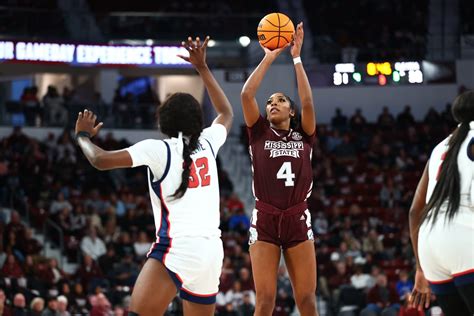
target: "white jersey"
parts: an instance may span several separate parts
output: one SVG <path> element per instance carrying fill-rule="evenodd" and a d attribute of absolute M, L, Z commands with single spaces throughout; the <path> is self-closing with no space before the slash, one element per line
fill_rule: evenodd
<path fill-rule="evenodd" d="M 461 204 L 465 204 L 466 200 L 471 206 L 474 205 L 474 157 L 471 156 L 469 150 L 469 144 L 474 143 L 474 126 L 468 134 L 468 135 L 461 145 L 457 159 L 460 178 L 460 184 Z M 429 180 L 426 198 L 426 204 L 431 197 L 437 182 L 442 163 L 445 157 L 445 154 L 448 149 L 448 144 L 450 137 L 447 137 L 434 148 L 431 155 L 429 163 Z"/>
<path fill-rule="evenodd" d="M 147 165 L 148 169 L 148 176 L 150 195 L 155 220 L 157 243 L 161 240 L 187 236 L 220 237 L 219 187 L 216 157 L 218 151 L 225 141 L 227 134 L 225 127 L 220 124 L 213 124 L 212 126 L 203 130 L 199 139 L 198 149 L 191 156 L 193 161 L 188 189 L 182 198 L 171 197 L 182 182 L 183 159 L 179 144 L 180 140 L 176 138 L 161 140 L 147 139 L 127 148 L 133 162 L 133 167 Z"/>

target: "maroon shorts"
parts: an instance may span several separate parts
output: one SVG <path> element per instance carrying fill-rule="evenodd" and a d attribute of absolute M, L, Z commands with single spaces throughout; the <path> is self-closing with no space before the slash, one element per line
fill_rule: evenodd
<path fill-rule="evenodd" d="M 253 212 L 251 220 L 251 226 L 249 230 L 249 245 L 254 244 L 257 240 L 271 243 L 277 245 L 283 249 L 287 249 L 307 240 L 314 240 L 313 232 L 311 226 L 311 216 L 307 208 L 307 202 L 300 203 L 288 209 L 284 210 L 279 209 L 269 204 L 260 201 L 256 201 L 256 206 Z"/>

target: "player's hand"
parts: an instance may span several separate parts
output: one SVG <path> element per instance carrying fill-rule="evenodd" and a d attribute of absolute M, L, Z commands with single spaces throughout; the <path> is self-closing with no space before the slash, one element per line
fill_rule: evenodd
<path fill-rule="evenodd" d="M 210 37 L 206 36 L 205 40 L 201 44 L 200 38 L 197 36 L 194 42 L 190 36 L 186 41 L 182 41 L 182 46 L 189 52 L 189 56 L 177 55 L 177 56 L 186 61 L 192 64 L 198 70 L 204 67 L 207 67 L 206 60 L 206 51 L 207 47 Z"/>
<path fill-rule="evenodd" d="M 422 312 L 423 308 L 427 308 L 430 306 L 431 294 L 431 290 L 422 270 L 418 269 L 416 271 L 414 287 L 411 294 L 409 298 L 409 306 L 416 308 Z"/>
<path fill-rule="evenodd" d="M 290 46 L 290 43 L 280 48 L 277 48 L 273 50 L 271 50 L 264 46 L 260 43 L 260 45 L 264 51 L 265 52 L 265 56 L 266 58 L 270 58 L 273 60 L 275 60 L 286 48 Z"/>
<path fill-rule="evenodd" d="M 299 22 L 297 26 L 294 35 L 294 37 L 290 51 L 291 54 L 293 58 L 299 57 L 301 53 L 301 49 L 303 44 L 304 37 L 303 22 Z"/>
<path fill-rule="evenodd" d="M 76 122 L 75 133 L 82 132 L 86 132 L 90 134 L 92 138 L 93 137 L 99 132 L 103 125 L 103 122 L 101 122 L 96 125 L 96 121 L 97 117 L 93 112 L 86 109 L 85 108 L 84 112 L 79 112 L 78 117 Z"/>

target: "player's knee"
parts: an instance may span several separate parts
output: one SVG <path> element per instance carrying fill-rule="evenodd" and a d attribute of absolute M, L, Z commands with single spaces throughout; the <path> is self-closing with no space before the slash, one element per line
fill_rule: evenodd
<path fill-rule="evenodd" d="M 295 295 L 295 300 L 298 307 L 301 310 L 315 309 L 316 307 L 316 297 L 314 293 L 312 292 L 305 292 L 307 293 L 303 293 Z"/>
<path fill-rule="evenodd" d="M 273 293 L 269 291 L 268 292 L 258 293 L 257 291 L 256 300 L 256 309 L 258 312 L 264 314 L 268 314 L 265 312 L 270 312 L 270 315 L 273 310 L 275 305 L 275 301 L 276 297 L 274 293 Z"/>

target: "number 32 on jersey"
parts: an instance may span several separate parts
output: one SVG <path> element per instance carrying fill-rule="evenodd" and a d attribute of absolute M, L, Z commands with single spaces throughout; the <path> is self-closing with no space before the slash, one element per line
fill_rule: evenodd
<path fill-rule="evenodd" d="M 285 187 L 294 186 L 294 181 L 295 175 L 296 174 L 292 173 L 292 169 L 291 162 L 284 162 L 281 166 L 277 173 L 276 177 L 281 180 L 285 180 Z"/>
<path fill-rule="evenodd" d="M 192 162 L 190 169 L 190 174 L 189 179 L 188 188 L 196 188 L 200 186 L 204 187 L 209 185 L 211 180 L 211 176 L 207 174 L 209 170 L 208 163 L 208 157 L 202 157 Z"/>

